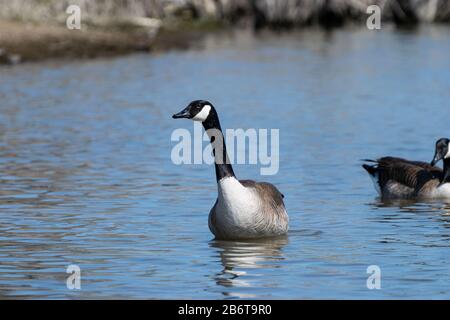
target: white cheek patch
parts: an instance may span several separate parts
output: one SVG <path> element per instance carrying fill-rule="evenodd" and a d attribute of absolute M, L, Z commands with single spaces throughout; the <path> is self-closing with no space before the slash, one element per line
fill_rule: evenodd
<path fill-rule="evenodd" d="M 205 105 L 200 112 L 195 115 L 191 120 L 198 121 L 202 122 L 206 120 L 209 115 L 211 108 L 211 106 L 209 105 Z"/>
<path fill-rule="evenodd" d="M 444 157 L 444 159 L 450 158 L 450 148 L 449 146 L 447 153 Z"/>

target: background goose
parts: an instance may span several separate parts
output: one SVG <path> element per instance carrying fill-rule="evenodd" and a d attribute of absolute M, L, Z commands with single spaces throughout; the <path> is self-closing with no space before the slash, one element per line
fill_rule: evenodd
<path fill-rule="evenodd" d="M 374 165 L 363 164 L 364 169 L 366 169 L 373 181 L 375 188 L 382 198 L 403 198 L 407 199 L 416 198 L 450 198 L 450 160 L 449 139 L 443 138 L 436 141 L 435 156 L 430 164 L 418 161 L 411 161 L 400 158 L 390 157 L 385 157 L 375 160 L 364 160 L 375 163 Z M 444 169 L 442 170 L 434 166 L 440 160 L 444 160 Z"/>
<path fill-rule="evenodd" d="M 283 196 L 276 187 L 269 183 L 261 182 L 261 183 L 250 180 L 237 180 L 227 155 L 225 143 L 216 110 L 210 102 L 202 100 L 192 101 L 183 111 L 173 115 L 173 118 L 185 118 L 200 121 L 208 134 L 213 145 L 215 164 L 216 179 L 218 186 L 218 197 L 209 214 L 209 228 L 217 239 L 243 239 L 276 236 L 286 234 L 288 230 L 288 217 L 283 200 Z"/>

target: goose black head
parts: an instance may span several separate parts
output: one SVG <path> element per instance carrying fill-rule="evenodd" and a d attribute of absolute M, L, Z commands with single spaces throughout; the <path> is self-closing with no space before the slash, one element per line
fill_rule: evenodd
<path fill-rule="evenodd" d="M 195 100 L 190 103 L 187 107 L 178 113 L 175 114 L 171 117 L 175 119 L 184 118 L 191 119 L 195 121 L 205 122 L 212 113 L 213 107 L 211 103 L 207 101 L 203 100 Z"/>
<path fill-rule="evenodd" d="M 450 140 L 446 138 L 440 138 L 436 143 L 435 154 L 433 160 L 431 161 L 431 165 L 433 166 L 438 162 L 441 160 L 445 159 L 450 158 L 450 153 L 449 146 Z"/>

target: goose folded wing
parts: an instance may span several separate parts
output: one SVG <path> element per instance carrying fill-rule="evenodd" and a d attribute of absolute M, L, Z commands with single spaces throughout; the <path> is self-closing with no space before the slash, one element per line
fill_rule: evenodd
<path fill-rule="evenodd" d="M 284 203 L 283 200 L 284 196 L 273 184 L 265 182 L 256 182 L 252 180 L 239 180 L 242 185 L 249 188 L 253 188 L 257 191 L 261 198 L 266 200 L 270 202 L 275 207 L 281 206 L 284 207 Z"/>
<path fill-rule="evenodd" d="M 439 178 L 442 173 L 442 170 L 427 163 L 416 161 L 411 161 L 400 158 L 388 157 L 377 159 L 380 184 L 384 185 L 389 181 L 394 181 L 406 186 L 416 189 L 422 186 L 430 180 Z"/>

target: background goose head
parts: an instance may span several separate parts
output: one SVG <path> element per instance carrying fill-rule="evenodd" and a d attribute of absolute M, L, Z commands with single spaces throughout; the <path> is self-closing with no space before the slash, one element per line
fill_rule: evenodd
<path fill-rule="evenodd" d="M 438 140 L 437 140 L 436 144 L 435 153 L 433 160 L 431 161 L 431 165 L 433 166 L 438 162 L 441 160 L 445 159 L 450 158 L 450 151 L 449 146 L 450 140 L 446 138 L 442 138 Z"/>
<path fill-rule="evenodd" d="M 215 110 L 211 103 L 205 100 L 194 100 L 184 109 L 178 113 L 175 114 L 171 117 L 175 119 L 184 118 L 191 119 L 194 121 L 204 122 L 211 118 L 215 114 Z"/>

